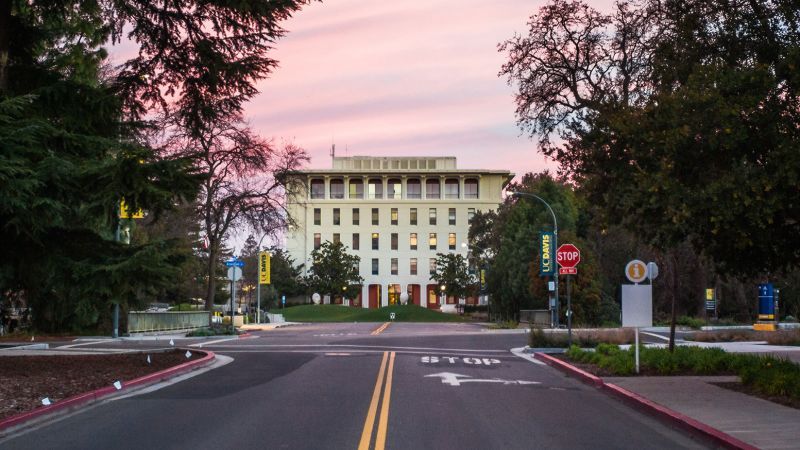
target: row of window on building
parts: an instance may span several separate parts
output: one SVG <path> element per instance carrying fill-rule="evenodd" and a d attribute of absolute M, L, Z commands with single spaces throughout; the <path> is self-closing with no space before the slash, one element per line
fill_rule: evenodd
<path fill-rule="evenodd" d="M 332 225 L 341 225 L 341 208 L 332 208 Z M 371 224 L 376 226 L 380 224 L 380 213 L 379 208 L 371 208 Z M 390 225 L 399 225 L 399 213 L 398 208 L 390 208 Z M 409 225 L 418 225 L 418 215 L 417 208 L 410 208 L 409 213 Z M 314 208 L 313 215 L 313 221 L 314 225 L 322 225 L 322 213 L 321 208 Z M 437 208 L 429 208 L 428 221 L 429 225 L 437 225 Z M 448 208 L 448 225 L 457 225 L 456 208 Z M 352 225 L 360 225 L 360 208 L 352 208 Z M 468 222 L 472 220 L 476 212 L 476 208 L 468 208 L 468 212 L 467 216 Z"/>
<path fill-rule="evenodd" d="M 405 180 L 405 195 L 403 179 L 397 178 L 388 178 L 385 190 L 383 178 L 367 178 L 366 187 L 363 178 L 349 178 L 348 183 L 348 198 L 353 199 L 423 199 L 461 199 L 461 183 L 459 178 L 445 178 L 443 184 L 441 178 L 437 177 L 423 180 L 419 178 L 409 178 Z M 329 182 L 328 199 L 345 199 L 345 180 L 341 178 L 331 178 Z M 479 199 L 479 180 L 475 178 L 465 178 L 463 185 L 463 199 Z M 310 193 L 311 199 L 326 199 L 325 179 L 315 178 L 310 180 Z M 423 185 L 425 189 L 423 194 Z"/>
<path fill-rule="evenodd" d="M 437 233 L 429 233 L 428 240 L 428 246 L 430 250 L 437 250 L 438 244 L 438 240 Z M 376 232 L 371 233 L 371 250 L 380 250 L 380 234 Z M 418 233 L 409 233 L 409 250 L 418 250 Z M 398 250 L 399 244 L 399 233 L 390 233 L 390 250 Z M 352 233 L 351 249 L 356 251 L 360 251 L 360 233 Z M 457 250 L 457 242 L 456 233 L 448 233 L 448 250 Z M 321 233 L 314 233 L 314 249 L 320 249 L 322 242 Z M 332 242 L 336 244 L 341 242 L 341 233 L 333 233 Z"/>
<path fill-rule="evenodd" d="M 399 270 L 399 258 L 390 258 L 390 275 L 400 275 Z M 418 258 L 409 258 L 409 275 L 418 275 Z M 371 258 L 371 275 L 380 275 L 380 263 L 379 258 Z M 429 275 L 435 274 L 436 268 L 436 258 L 429 258 L 429 266 L 428 271 Z"/>

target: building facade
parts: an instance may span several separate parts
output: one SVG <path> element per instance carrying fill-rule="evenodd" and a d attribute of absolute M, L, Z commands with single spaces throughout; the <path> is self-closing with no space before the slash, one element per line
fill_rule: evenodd
<path fill-rule="evenodd" d="M 306 170 L 297 173 L 302 190 L 289 197 L 288 209 L 296 223 L 287 233 L 287 250 L 297 263 L 303 263 L 305 272 L 311 265 L 311 252 L 325 241 L 342 242 L 350 253 L 360 256 L 360 274 L 365 280 L 361 293 L 346 293 L 349 305 L 372 308 L 398 303 L 403 292 L 408 294 L 408 302 L 425 307 L 439 308 L 441 294 L 438 286 L 430 279 L 437 253 L 460 252 L 466 256 L 469 221 L 477 211 L 495 210 L 502 201 L 502 190 L 513 176 L 509 171 L 458 169 L 455 157 L 333 157 L 333 167 L 329 170 Z M 457 299 L 449 297 L 446 303 L 456 303 Z"/>

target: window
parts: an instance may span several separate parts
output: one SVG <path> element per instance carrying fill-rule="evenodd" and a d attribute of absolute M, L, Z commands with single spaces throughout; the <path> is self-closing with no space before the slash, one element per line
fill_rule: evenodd
<path fill-rule="evenodd" d="M 456 225 L 456 208 L 449 208 L 448 213 L 449 225 Z"/>
<path fill-rule="evenodd" d="M 409 218 L 410 216 L 410 225 L 417 225 L 417 208 L 411 208 Z"/>
<path fill-rule="evenodd" d="M 437 246 L 437 234 L 435 233 L 430 233 L 429 236 L 429 248 L 432 250 L 436 250 Z"/>
<path fill-rule="evenodd" d="M 372 216 L 372 225 L 379 225 L 379 209 L 377 208 L 372 208 L 371 212 Z"/>
<path fill-rule="evenodd" d="M 474 208 L 468 208 L 468 214 L 467 219 L 468 217 L 468 222 L 471 222 L 476 213 L 476 209 Z"/>
<path fill-rule="evenodd" d="M 426 199 L 440 199 L 440 180 L 436 178 L 426 178 Z"/>
<path fill-rule="evenodd" d="M 321 209 L 319 208 L 314 208 L 314 218 L 313 216 L 314 225 L 321 225 Z"/>
<path fill-rule="evenodd" d="M 387 193 L 386 198 L 391 199 L 402 199 L 402 180 L 395 178 L 390 178 L 387 182 Z"/>
<path fill-rule="evenodd" d="M 383 183 L 381 179 L 369 179 L 368 184 L 368 198 L 373 199 L 381 199 L 383 196 Z"/>
<path fill-rule="evenodd" d="M 410 250 L 417 250 L 417 233 L 410 233 Z"/>
<path fill-rule="evenodd" d="M 429 261 L 429 273 L 432 275 L 436 273 L 436 258 L 430 258 Z"/>
<path fill-rule="evenodd" d="M 311 199 L 325 199 L 325 183 L 323 179 L 311 179 Z"/>
<path fill-rule="evenodd" d="M 334 233 L 333 236 L 333 243 L 336 244 L 340 243 L 341 242 L 341 238 L 340 233 Z"/>
<path fill-rule="evenodd" d="M 416 178 L 407 179 L 406 186 L 407 191 L 405 196 L 409 199 L 421 199 L 422 195 L 421 194 L 421 180 Z"/>
<path fill-rule="evenodd" d="M 379 250 L 379 233 L 372 233 L 372 249 L 375 250 Z"/>
<path fill-rule="evenodd" d="M 320 248 L 321 246 L 321 234 L 319 233 L 315 233 L 314 236 L 314 248 L 315 250 Z"/>
<path fill-rule="evenodd" d="M 340 225 L 341 221 L 341 217 L 340 210 L 339 208 L 334 208 L 333 211 L 333 225 Z"/>
<path fill-rule="evenodd" d="M 449 199 L 459 199 L 459 180 L 455 178 L 449 178 L 445 180 L 445 192 L 444 198 Z"/>
<path fill-rule="evenodd" d="M 391 275 L 398 275 L 398 258 L 391 258 L 390 262 L 391 264 L 390 268 L 391 272 Z"/>
<path fill-rule="evenodd" d="M 436 208 L 430 208 L 429 211 L 429 224 L 432 225 L 436 225 L 437 223 L 437 217 Z"/>
<path fill-rule="evenodd" d="M 391 233 L 391 250 L 398 250 L 398 233 Z"/>
<path fill-rule="evenodd" d="M 352 236 L 352 249 L 355 250 L 360 250 L 360 237 L 359 233 L 353 233 Z"/>
<path fill-rule="evenodd" d="M 352 211 L 352 224 L 355 225 L 359 225 L 360 223 L 360 212 L 359 208 L 353 208 Z"/>
<path fill-rule="evenodd" d="M 359 179 L 349 179 L 349 198 L 354 199 L 364 199 L 364 191 L 363 180 Z"/>
<path fill-rule="evenodd" d="M 391 225 L 398 225 L 398 208 L 391 208 L 391 215 L 390 217 L 391 221 Z"/>
<path fill-rule="evenodd" d="M 474 178 L 467 178 L 464 182 L 464 198 L 469 199 L 479 199 L 479 186 L 478 179 Z"/>
<path fill-rule="evenodd" d="M 330 182 L 330 199 L 344 199 L 344 181 L 341 179 L 332 179 Z"/>
<path fill-rule="evenodd" d="M 372 261 L 372 272 L 371 270 L 372 275 L 379 275 L 379 261 L 377 258 L 373 258 Z"/>
<path fill-rule="evenodd" d="M 456 250 L 456 233 L 449 233 L 448 238 L 448 246 L 449 250 Z"/>
<path fill-rule="evenodd" d="M 410 261 L 410 275 L 417 275 L 417 258 L 411 258 Z"/>

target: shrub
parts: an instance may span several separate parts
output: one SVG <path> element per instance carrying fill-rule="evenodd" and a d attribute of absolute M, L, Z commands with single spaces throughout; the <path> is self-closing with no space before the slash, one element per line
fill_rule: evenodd
<path fill-rule="evenodd" d="M 697 318 L 686 316 L 682 316 L 676 319 L 676 325 L 686 326 L 695 329 L 699 329 L 706 324 L 705 320 Z"/>
<path fill-rule="evenodd" d="M 594 347 L 600 344 L 606 343 L 615 344 L 626 344 L 634 342 L 634 331 L 630 329 L 573 329 L 572 342 L 581 347 Z M 547 331 L 540 329 L 532 328 L 529 337 L 529 346 L 535 348 L 566 348 L 568 343 L 568 335 L 565 330 L 551 331 Z"/>
<path fill-rule="evenodd" d="M 508 320 L 510 321 L 505 321 L 494 323 L 489 326 L 490 329 L 514 329 L 518 328 L 519 324 L 519 323 L 513 320 Z"/>
<path fill-rule="evenodd" d="M 796 346 L 800 345 L 800 329 L 795 329 L 793 330 L 781 330 L 773 332 L 764 332 L 765 335 L 764 339 L 771 345 L 789 345 Z"/>

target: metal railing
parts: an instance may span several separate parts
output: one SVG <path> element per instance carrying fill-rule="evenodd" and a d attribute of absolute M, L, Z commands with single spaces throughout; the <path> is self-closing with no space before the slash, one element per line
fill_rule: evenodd
<path fill-rule="evenodd" d="M 191 329 L 207 327 L 209 323 L 209 311 L 178 311 L 174 312 L 128 312 L 128 333 L 152 332 Z"/>

